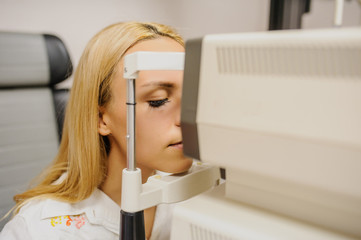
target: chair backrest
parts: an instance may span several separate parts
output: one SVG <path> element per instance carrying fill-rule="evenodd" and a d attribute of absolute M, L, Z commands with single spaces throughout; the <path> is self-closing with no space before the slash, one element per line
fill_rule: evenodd
<path fill-rule="evenodd" d="M 0 213 L 1 217 L 14 206 L 13 196 L 25 190 L 29 185 L 30 181 L 44 169 L 54 158 L 57 152 L 60 138 L 64 111 L 68 95 L 68 90 L 56 90 L 54 85 L 68 78 L 72 72 L 72 64 L 64 43 L 58 38 L 52 35 L 4 32 L 0 32 Z M 7 221 L 0 221 L 0 231 Z"/>

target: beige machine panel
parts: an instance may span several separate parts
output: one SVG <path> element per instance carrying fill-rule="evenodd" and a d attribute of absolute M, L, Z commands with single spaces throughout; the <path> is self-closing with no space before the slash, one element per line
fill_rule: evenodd
<path fill-rule="evenodd" d="M 198 98 L 198 106 L 196 114 L 200 160 L 226 168 L 227 177 L 226 183 L 226 196 L 231 199 L 263 208 L 343 233 L 361 237 L 361 87 L 361 28 L 346 29 L 283 31 L 243 34 L 209 35 L 203 39 L 202 44 Z"/>

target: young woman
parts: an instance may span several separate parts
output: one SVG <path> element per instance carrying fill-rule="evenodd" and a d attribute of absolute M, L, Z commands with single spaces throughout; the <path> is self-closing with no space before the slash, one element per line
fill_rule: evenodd
<path fill-rule="evenodd" d="M 50 167 L 43 175 L 42 181 L 35 187 L 14 197 L 17 204 L 14 211 L 16 215 L 3 229 L 0 239 L 119 239 L 122 171 L 126 166 L 126 81 L 123 77 L 123 60 L 125 55 L 138 51 L 155 51 L 184 52 L 184 43 L 180 36 L 168 26 L 152 23 L 127 22 L 112 25 L 104 29 L 91 39 L 83 53 L 76 71 L 64 123 L 63 135 L 58 154 Z M 143 182 L 157 170 L 173 173 L 185 172 L 191 165 L 193 160 L 183 156 L 180 123 L 180 110 L 183 71 L 141 71 L 136 81 L 136 144 L 137 167 L 141 169 Z M 147 239 L 169 239 L 169 212 L 165 204 L 145 210 L 145 227 Z"/>

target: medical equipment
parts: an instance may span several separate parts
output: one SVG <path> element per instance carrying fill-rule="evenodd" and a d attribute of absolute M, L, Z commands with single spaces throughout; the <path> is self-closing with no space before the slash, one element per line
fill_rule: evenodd
<path fill-rule="evenodd" d="M 178 52 L 136 52 L 125 56 L 124 61 L 124 72 L 123 76 L 127 81 L 127 168 L 123 170 L 122 180 L 121 225 L 120 240 L 141 240 L 145 239 L 143 210 L 161 203 L 168 203 L 179 202 L 201 193 L 218 184 L 219 176 L 219 169 L 205 164 L 194 164 L 192 168 L 186 173 L 182 175 L 161 176 L 157 175 L 150 177 L 146 183 L 142 185 L 141 174 L 141 170 L 136 168 L 135 143 L 135 120 L 136 122 L 135 111 L 136 101 L 135 84 L 139 71 L 150 70 L 183 70 L 184 62 L 184 53 Z"/>
<path fill-rule="evenodd" d="M 201 39 L 189 40 L 186 44 L 186 53 L 181 116 L 184 151 L 187 155 L 226 169 L 226 183 L 207 194 L 202 194 L 176 207 L 171 240 L 186 239 L 348 239 L 361 237 L 361 71 L 361 28 L 346 29 L 291 30 L 251 33 L 208 35 Z"/>

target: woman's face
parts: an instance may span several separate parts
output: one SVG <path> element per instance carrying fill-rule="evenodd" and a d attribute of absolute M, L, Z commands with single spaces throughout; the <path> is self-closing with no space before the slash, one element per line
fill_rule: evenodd
<path fill-rule="evenodd" d="M 185 171 L 192 165 L 192 160 L 183 156 L 183 148 L 181 131 L 180 126 L 180 114 L 183 74 L 183 71 L 167 70 L 162 70 L 158 71 L 140 71 L 136 83 L 136 157 L 137 167 L 151 169 L 156 169 L 162 171 L 176 173 Z M 116 153 L 120 155 L 118 159 L 126 160 L 126 81 L 123 77 L 123 62 L 121 62 L 118 67 L 116 75 L 112 83 L 112 98 L 105 110 L 103 108 L 102 121 L 107 127 L 109 135 L 108 135 L 111 145 L 111 154 Z M 157 39 L 147 40 L 138 43 L 128 50 L 125 55 L 139 51 L 174 52 L 184 52 L 184 48 L 179 43 L 172 39 L 166 37 L 162 37 Z"/>

